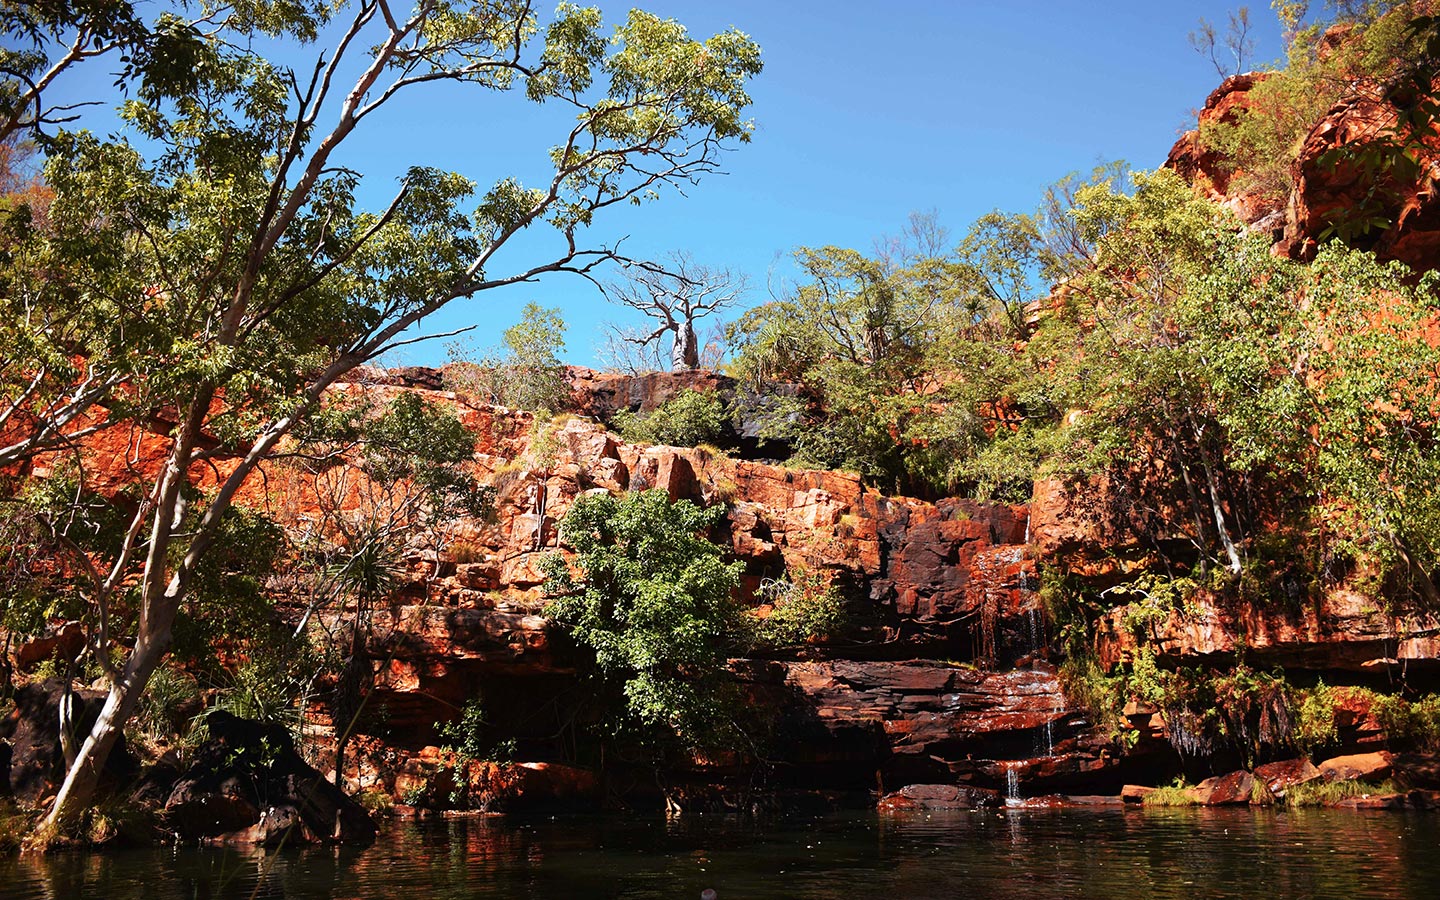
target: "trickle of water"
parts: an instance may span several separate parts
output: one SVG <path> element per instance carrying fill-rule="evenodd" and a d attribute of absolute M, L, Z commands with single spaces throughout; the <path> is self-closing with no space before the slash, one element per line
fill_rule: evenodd
<path fill-rule="evenodd" d="M 1027 614 L 1027 626 L 1029 641 L 1029 652 L 1033 654 L 1041 648 L 1043 640 L 1040 618 L 1040 610 L 1032 607 Z"/>
<path fill-rule="evenodd" d="M 1007 762 L 1005 765 L 1006 771 L 1007 793 L 1007 799 L 1016 800 L 1020 799 L 1019 788 L 1019 776 L 1018 769 L 1012 764 Z"/>
<path fill-rule="evenodd" d="M 1054 756 L 1054 725 L 1055 717 L 1053 716 L 1046 721 L 1044 729 L 1045 741 L 1045 756 L 1048 757 Z M 1057 699 L 1056 707 L 1053 712 L 1057 715 L 1063 710 L 1063 703 Z"/>

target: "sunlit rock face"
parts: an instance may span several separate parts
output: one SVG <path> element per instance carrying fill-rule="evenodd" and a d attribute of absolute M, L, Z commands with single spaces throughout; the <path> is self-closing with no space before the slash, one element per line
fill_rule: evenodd
<path fill-rule="evenodd" d="M 970 803 L 975 797 L 1032 798 L 1044 793 L 1118 793 L 1124 783 L 1155 784 L 1179 767 L 1160 710 L 1128 708 L 1125 722 L 1137 738 L 1124 747 L 1068 696 L 1057 669 L 1059 636 L 1040 599 L 1040 569 L 1060 568 L 1100 589 L 1124 580 L 1150 563 L 1134 534 L 1147 523 L 1115 517 L 1104 502 L 1105 487 L 1041 482 L 1027 506 L 885 496 L 846 472 L 797 470 L 705 450 L 628 444 L 596 418 L 620 408 L 649 409 L 675 390 L 727 384 L 703 371 L 672 379 L 570 374 L 592 411 L 546 422 L 449 392 L 434 370 L 370 371 L 335 394 L 390 398 L 407 391 L 455 412 L 475 434 L 474 475 L 494 488 L 493 515 L 442 522 L 443 536 L 419 534 L 410 545 L 393 595 L 370 611 L 366 653 L 376 669 L 368 715 L 352 742 L 344 775 L 350 787 L 386 791 L 398 802 L 452 770 L 438 726 L 478 696 L 493 727 L 515 739 L 520 759 L 550 765 L 543 772 L 502 767 L 476 774 L 508 803 L 595 802 L 598 795 L 555 737 L 573 715 L 580 658 L 546 618 L 541 560 L 565 551 L 559 526 L 576 499 L 588 493 L 660 488 L 676 499 L 726 506 L 726 515 L 712 536 L 743 564 L 742 600 L 762 607 L 761 581 L 800 569 L 827 577 L 843 594 L 852 625 L 842 635 L 731 666 L 754 701 L 775 713 L 774 786 L 796 790 L 840 790 L 869 799 L 914 785 L 965 787 L 981 794 L 927 789 L 895 797 L 894 807 Z M 1253 608 L 1197 603 L 1196 612 L 1155 622 L 1152 644 L 1167 665 L 1227 665 L 1242 644 L 1252 664 L 1367 676 L 1399 661 L 1423 669 L 1440 653 L 1435 622 L 1408 619 L 1401 628 L 1355 595 L 1338 592 L 1318 605 Z M 241 491 L 240 502 L 266 510 L 298 534 L 324 514 L 312 473 L 271 463 Z M 152 434 L 100 432 L 86 449 L 96 466 L 93 487 L 111 493 L 153 474 L 160 461 Z M 699 798 L 707 786 L 743 781 L 744 765 L 732 760 L 693 760 L 673 789 Z M 1341 696 L 1345 750 L 1382 750 L 1383 736 L 1367 707 Z M 1102 663 L 1123 662 L 1136 648 L 1121 608 L 1102 621 L 1095 645 Z M 350 486 L 327 499 L 342 512 L 361 513 L 374 486 L 353 460 L 338 469 Z M 321 691 L 310 715 L 322 743 L 318 767 L 325 772 L 324 736 L 332 729 Z M 319 612 L 322 625 L 345 628 L 354 610 Z M 227 470 L 224 457 L 194 476 L 206 484 Z M 286 598 L 280 577 L 281 607 L 297 619 L 304 604 Z"/>
<path fill-rule="evenodd" d="M 1208 96 L 1198 115 L 1197 128 L 1186 132 L 1175 142 L 1165 161 L 1165 167 L 1173 169 L 1212 199 L 1226 206 L 1248 225 L 1264 222 L 1273 228 L 1279 226 L 1283 220 L 1277 215 L 1283 208 L 1283 198 L 1268 197 L 1258 191 L 1238 191 L 1233 188 L 1237 173 L 1232 164 L 1222 153 L 1204 146 L 1200 137 L 1202 127 L 1219 123 L 1234 124 L 1250 105 L 1250 91 L 1269 76 L 1265 72 L 1251 72 L 1229 76 Z"/>
<path fill-rule="evenodd" d="M 1358 214 L 1381 215 L 1390 226 L 1356 238 L 1354 242 L 1374 251 L 1380 258 L 1397 260 L 1420 272 L 1440 266 L 1440 199 L 1436 195 L 1432 172 L 1440 161 L 1440 133 L 1424 134 L 1410 144 L 1417 173 L 1406 178 L 1391 167 L 1382 172 L 1371 171 L 1350 159 L 1335 160 L 1332 150 L 1351 147 L 1393 128 L 1408 97 L 1393 94 L 1382 99 L 1368 94 L 1348 98 L 1332 107 L 1307 135 L 1291 168 L 1296 187 L 1288 203 L 1283 248 L 1293 258 L 1310 259 L 1335 222 Z M 1440 88 L 1438 79 L 1430 93 Z"/>
<path fill-rule="evenodd" d="M 1440 133 L 1429 131 L 1405 141 L 1415 164 L 1409 171 L 1386 165 L 1366 165 L 1354 155 L 1332 151 L 1361 149 L 1380 136 L 1389 135 L 1415 95 L 1358 77 L 1352 85 L 1356 93 L 1337 102 L 1311 128 L 1298 147 L 1290 168 L 1293 187 L 1288 196 L 1273 196 L 1254 188 L 1242 187 L 1244 174 L 1222 152 L 1204 147 L 1200 133 L 1208 126 L 1235 123 L 1251 105 L 1253 89 L 1271 75 L 1253 72 L 1228 77 L 1211 93 L 1197 115 L 1197 128 L 1184 133 L 1173 146 L 1164 163 L 1213 200 L 1231 209 L 1244 224 L 1273 236 L 1276 251 L 1295 259 L 1310 259 L 1337 224 L 1362 217 L 1383 220 L 1384 225 L 1346 237 L 1353 245 L 1374 251 L 1382 260 L 1397 260 L 1420 272 L 1440 265 L 1440 199 L 1435 194 L 1433 173 L 1440 160 Z M 1326 47 L 1346 39 L 1342 28 L 1325 35 Z"/>

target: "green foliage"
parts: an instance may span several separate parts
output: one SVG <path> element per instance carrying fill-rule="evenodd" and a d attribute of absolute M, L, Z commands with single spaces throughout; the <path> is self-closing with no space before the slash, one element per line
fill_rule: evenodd
<path fill-rule="evenodd" d="M 252 653 L 286 655 L 294 650 L 288 646 L 289 628 L 281 621 L 271 593 L 266 590 L 266 580 L 274 574 L 288 548 L 282 528 L 260 512 L 234 506 L 224 513 L 213 548 L 196 572 L 191 591 L 175 620 L 173 654 L 182 662 L 216 678 L 222 671 L 214 652 L 220 643 L 247 647 Z"/>
<path fill-rule="evenodd" d="M 802 570 L 789 572 L 784 579 L 765 579 L 757 593 L 761 599 L 772 604 L 772 611 L 759 623 L 758 636 L 761 642 L 780 647 L 804 644 L 814 640 L 824 640 L 840 635 L 849 623 L 844 600 L 837 588 L 822 573 Z"/>
<path fill-rule="evenodd" d="M 592 495 L 579 498 L 561 525 L 561 539 L 574 550 L 578 579 L 557 555 L 547 562 L 546 591 L 554 599 L 547 614 L 594 654 L 597 677 L 619 705 L 611 719 L 618 730 L 638 732 L 641 737 L 698 749 L 722 747 L 737 741 L 732 716 L 738 702 L 735 685 L 727 679 L 727 653 L 742 642 L 750 618 L 734 597 L 743 564 L 724 562 L 721 548 L 703 535 L 723 516 L 723 507 L 702 509 L 687 501 L 671 502 L 663 491 L 654 490 L 622 496 Z"/>
<path fill-rule="evenodd" d="M 1347 799 L 1403 793 L 1403 787 L 1395 781 L 1372 782 L 1356 780 L 1328 781 L 1323 779 L 1317 779 L 1309 782 L 1294 785 L 1286 789 L 1284 799 L 1285 805 L 1293 808 L 1335 806 Z"/>
<path fill-rule="evenodd" d="M 1199 804 L 1191 790 L 1191 786 L 1186 783 L 1183 777 L 1177 777 L 1171 785 L 1157 787 L 1151 792 L 1145 795 L 1142 802 L 1144 806 L 1171 807 L 1195 806 Z"/>
<path fill-rule="evenodd" d="M 1122 714 L 1125 704 L 1125 679 L 1120 675 L 1112 675 L 1104 671 L 1091 655 L 1070 654 L 1062 662 L 1059 669 L 1059 677 L 1065 696 L 1074 706 L 1087 712 L 1099 728 L 1110 735 L 1112 739 L 1132 742 L 1138 738 L 1138 732 L 1131 730 Z"/>
<path fill-rule="evenodd" d="M 309 674 L 302 660 L 269 652 L 263 652 L 243 660 L 233 671 L 225 675 L 217 697 L 210 709 L 228 712 L 240 718 L 281 725 L 293 729 L 300 725 L 301 711 L 297 704 L 305 689 Z"/>
<path fill-rule="evenodd" d="M 563 409 L 570 405 L 570 391 L 559 355 L 563 350 L 565 325 L 558 308 L 543 308 L 531 301 L 524 307 L 521 321 L 503 333 L 504 351 L 486 353 L 480 360 L 470 361 L 462 344 L 450 344 L 451 364 L 445 369 L 445 379 L 451 389 L 474 396 L 483 402 L 545 414 Z"/>
<path fill-rule="evenodd" d="M 714 391 L 688 389 L 678 392 L 648 414 L 637 415 L 625 410 L 618 412 L 610 422 L 627 440 L 678 447 L 696 447 L 722 439 L 726 432 L 729 418 L 725 403 Z"/>
<path fill-rule="evenodd" d="M 227 4 L 9 4 L 4 27 L 28 46 L 0 51 L 0 143 L 33 141 L 43 154 L 48 204 L 5 202 L 0 251 L 0 470 L 74 443 L 84 432 L 106 428 L 146 430 L 158 443 L 149 453 L 165 463 L 152 478 L 137 473 L 138 519 L 90 559 L 103 574 L 89 602 L 135 590 L 124 604 L 144 614 L 117 625 L 110 637 L 147 673 L 160 661 L 178 612 L 224 527 L 226 512 L 245 480 L 290 444 L 287 439 L 350 370 L 404 343 L 416 324 L 453 301 L 557 272 L 584 273 L 616 254 L 587 239 L 587 228 L 605 208 L 648 200 L 714 171 L 724 146 L 749 140 L 747 83 L 762 69 L 758 46 L 737 29 L 696 40 L 678 23 L 636 10 L 611 30 L 597 11 L 564 4 L 546 20 L 528 3 L 377 5 L 247 1 Z M 539 190 L 497 171 L 489 188 L 458 174 L 421 166 L 406 169 L 389 204 L 369 210 L 358 199 L 376 195 L 347 161 L 346 142 L 382 118 L 377 112 L 442 85 L 478 116 L 493 115 L 490 105 L 560 102 L 569 111 Z M 46 93 L 116 107 L 121 124 L 105 136 L 72 128 L 43 105 L 37 72 L 60 78 Z M 222 456 L 229 461 L 213 494 L 184 498 L 188 474 Z M 94 786 L 88 774 L 61 793 L 55 815 L 73 823 Z M 59 85 L 104 56 L 121 59 L 117 78 L 78 78 L 78 94 Z M 87 744 L 79 772 L 100 772 L 109 739 Z M 552 233 L 517 256 L 504 250 L 521 231 Z M 74 32 L 86 36 L 83 54 L 70 48 Z M 401 426 L 397 447 L 417 436 Z"/>
<path fill-rule="evenodd" d="M 1387 741 L 1413 745 L 1425 750 L 1440 750 L 1440 695 L 1429 694 L 1413 701 L 1394 695 L 1377 695 L 1373 698 L 1371 710 L 1385 734 Z"/>
<path fill-rule="evenodd" d="M 508 761 L 515 753 L 515 742 L 511 739 L 496 741 L 489 737 L 491 729 L 485 716 L 483 702 L 478 696 L 465 702 L 457 719 L 436 724 L 440 737 L 446 742 L 441 749 L 455 754 L 458 760 L 457 771 L 470 761 Z"/>
<path fill-rule="evenodd" d="M 1233 174 L 1230 190 L 1256 191 L 1281 206 L 1293 188 L 1291 167 L 1301 140 L 1336 101 L 1359 94 L 1381 95 L 1425 48 L 1410 26 L 1421 4 L 1403 3 L 1351 4 L 1334 22 L 1348 28 L 1339 42 L 1325 41 L 1327 22 L 1315 21 L 1302 27 L 1295 10 L 1281 9 L 1281 17 L 1289 26 L 1287 59 L 1247 93 L 1245 105 L 1227 120 L 1206 123 L 1199 133 L 1203 146 L 1220 154 Z M 1389 198 L 1371 197 L 1357 210 L 1338 211 L 1336 220 L 1354 224 L 1366 220 L 1360 233 L 1392 224 L 1375 216 Z M 1386 135 L 1376 134 L 1369 140 L 1384 139 Z"/>
<path fill-rule="evenodd" d="M 195 723 L 194 716 L 202 704 L 199 686 L 193 677 L 171 665 L 162 665 L 152 675 L 134 722 L 135 727 L 150 741 L 182 742 L 189 734 Z"/>
<path fill-rule="evenodd" d="M 1297 748 L 1308 756 L 1336 743 L 1338 739 L 1338 727 L 1336 719 L 1336 700 L 1334 691 L 1321 680 L 1311 689 L 1296 692 L 1294 720 L 1291 736 Z"/>

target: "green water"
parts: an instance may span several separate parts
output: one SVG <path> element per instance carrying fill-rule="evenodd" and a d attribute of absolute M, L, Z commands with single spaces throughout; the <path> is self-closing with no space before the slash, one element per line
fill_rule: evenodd
<path fill-rule="evenodd" d="M 566 817 L 550 819 L 495 818 L 390 827 L 373 847 L 252 853 L 226 849 L 174 848 L 55 854 L 44 857 L 0 857 L 0 898 L 215 899 L 226 898 L 394 898 L 696 898 L 709 886 L 724 900 L 747 898 L 965 898 L 1427 898 L 1440 898 L 1440 815 L 1401 813 L 1139 810 L 1110 809 L 841 816 L 748 822 L 726 817 Z"/>

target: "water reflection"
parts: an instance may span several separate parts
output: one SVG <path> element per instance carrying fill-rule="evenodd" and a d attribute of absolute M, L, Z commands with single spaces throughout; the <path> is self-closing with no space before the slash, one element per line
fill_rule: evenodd
<path fill-rule="evenodd" d="M 392 898 L 403 900 L 478 898 L 693 898 L 713 886 L 721 899 L 883 897 L 887 900 L 963 896 L 968 900 L 1016 897 L 1276 897 L 1440 897 L 1440 817 L 1405 813 L 1361 814 L 1331 811 L 1073 810 L 1008 809 L 996 811 L 787 819 L 758 823 L 723 817 L 571 817 L 552 819 L 476 819 L 393 827 L 365 851 L 329 848 L 266 853 L 217 848 L 174 848 L 0 859 L 0 897 L 189 900 Z"/>

